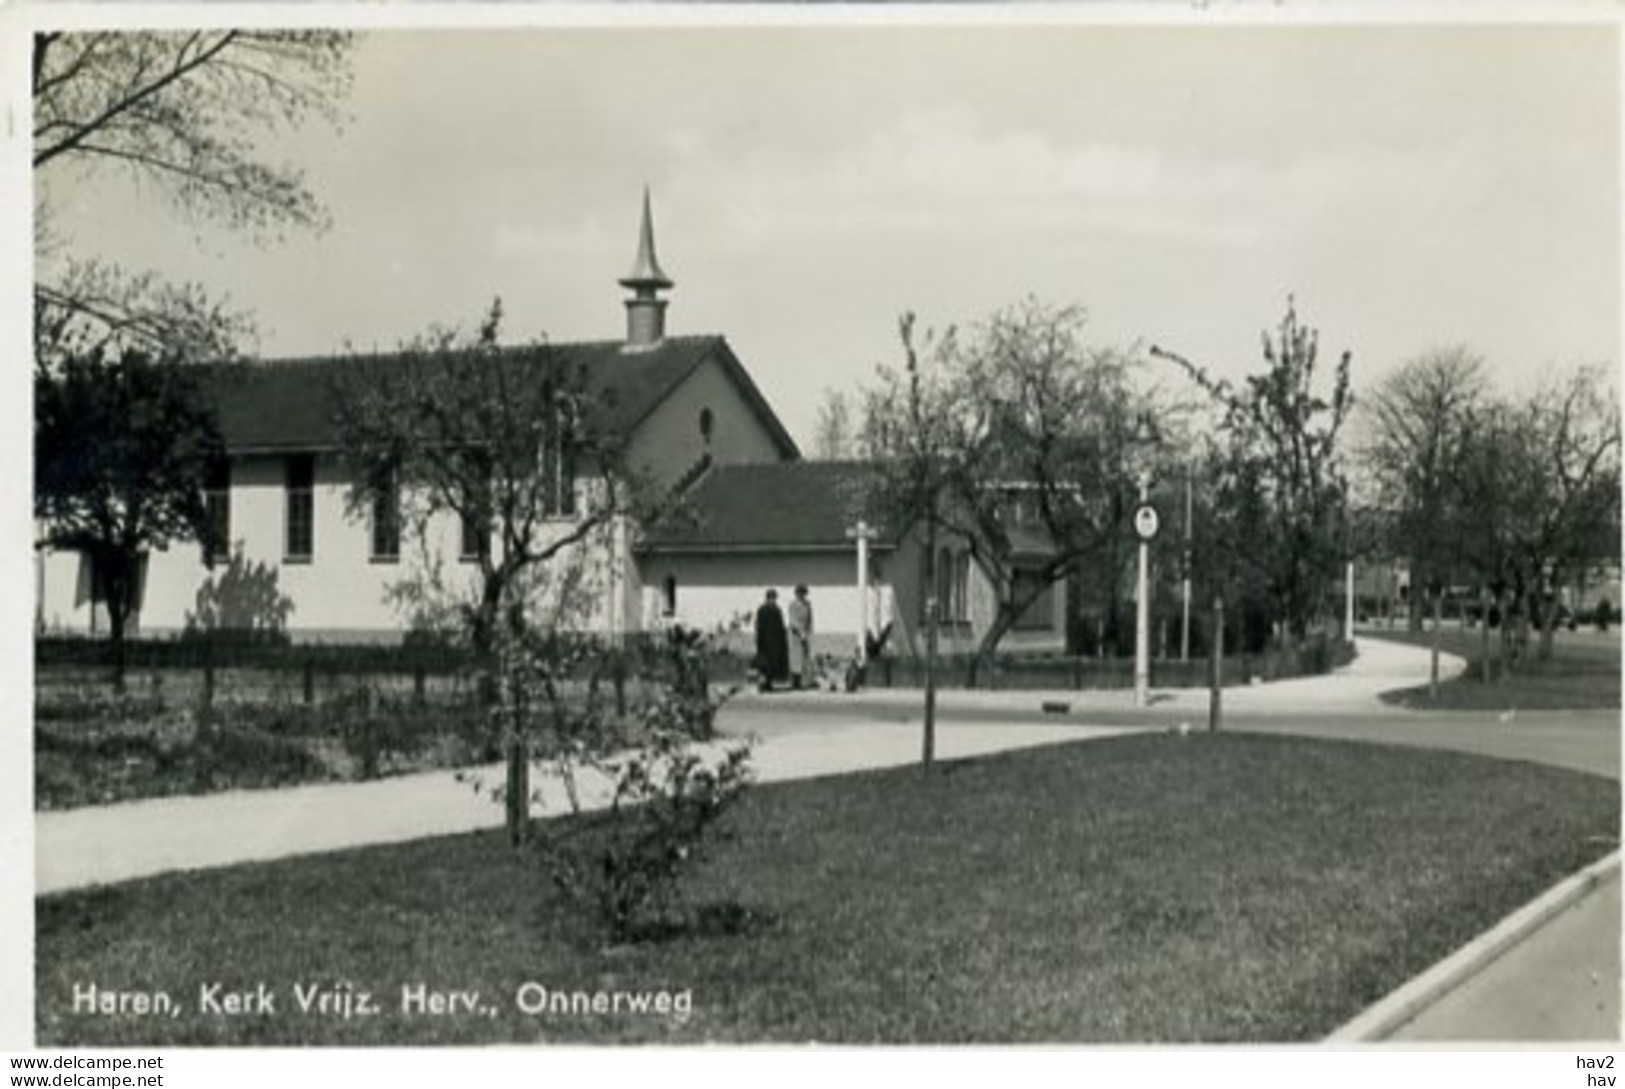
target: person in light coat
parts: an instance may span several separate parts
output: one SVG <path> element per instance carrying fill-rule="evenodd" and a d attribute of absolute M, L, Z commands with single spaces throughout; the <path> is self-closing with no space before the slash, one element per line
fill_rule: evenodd
<path fill-rule="evenodd" d="M 813 611 L 808 596 L 808 588 L 805 584 L 795 587 L 795 598 L 790 604 L 787 611 L 787 622 L 789 638 L 789 669 L 792 689 L 802 688 L 804 677 L 810 672 L 812 660 L 811 649 L 811 640 L 813 633 Z"/>

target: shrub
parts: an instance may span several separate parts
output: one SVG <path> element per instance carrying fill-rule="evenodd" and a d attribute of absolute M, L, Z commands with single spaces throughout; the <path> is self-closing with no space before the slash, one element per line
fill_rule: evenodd
<path fill-rule="evenodd" d="M 709 641 L 697 633 L 674 628 L 660 639 L 629 650 L 527 635 L 503 649 L 502 704 L 494 710 L 507 738 L 528 751 L 544 773 L 560 782 L 572 815 L 536 828 L 533 842 L 563 896 L 613 940 L 626 941 L 671 928 L 682 876 L 698 860 L 718 821 L 739 799 L 749 783 L 749 745 L 710 745 L 717 710 L 735 689 L 716 695 L 708 680 Z M 643 682 L 626 715 L 610 712 L 602 684 L 625 666 L 624 654 L 641 658 Z M 606 804 L 600 811 L 587 813 L 583 790 L 601 791 Z M 496 793 L 508 804 L 513 783 Z"/>
<path fill-rule="evenodd" d="M 282 786 L 320 781 L 329 778 L 328 768 L 306 746 L 295 740 L 275 736 L 252 729 L 233 728 L 208 730 L 200 733 L 195 744 L 185 754 L 195 791 L 202 792 L 228 789 Z"/>
<path fill-rule="evenodd" d="M 570 901 L 588 913 L 614 941 L 628 941 L 684 922 L 677 910 L 681 877 L 701 858 L 703 846 L 715 841 L 713 825 L 739 800 L 749 783 L 749 746 L 740 745 L 722 750 L 718 759 L 710 763 L 683 731 L 656 727 L 640 747 L 593 764 L 615 784 L 607 809 L 554 823 L 536 840 L 556 885 Z"/>

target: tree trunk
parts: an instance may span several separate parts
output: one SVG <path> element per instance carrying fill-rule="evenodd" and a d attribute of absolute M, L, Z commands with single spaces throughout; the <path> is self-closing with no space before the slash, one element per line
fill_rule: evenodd
<path fill-rule="evenodd" d="M 1488 683 L 1491 679 L 1491 659 L 1489 625 L 1489 620 L 1492 603 L 1492 596 L 1486 587 L 1481 589 L 1480 599 L 1482 611 L 1480 621 L 1481 641 L 1480 660 L 1481 682 Z"/>
<path fill-rule="evenodd" d="M 1555 576 L 1552 581 L 1553 591 L 1549 596 L 1543 593 L 1540 597 L 1542 607 L 1539 644 L 1536 657 L 1542 661 L 1549 661 L 1552 655 L 1554 643 L 1554 635 L 1559 611 L 1556 590 L 1557 580 Z"/>
<path fill-rule="evenodd" d="M 1430 641 L 1430 680 L 1429 684 L 1430 700 L 1436 704 L 1438 697 L 1440 662 L 1440 642 L 1442 634 L 1442 588 L 1435 588 L 1432 593 L 1433 619 Z"/>
<path fill-rule="evenodd" d="M 999 606 L 987 632 L 983 636 L 976 650 L 967 663 L 966 678 L 967 688 L 977 689 L 983 666 L 991 671 L 994 666 L 997 648 L 1002 639 L 1013 628 L 1016 612 L 1009 603 Z"/>
<path fill-rule="evenodd" d="M 938 585 L 936 538 L 936 498 L 933 494 L 927 514 L 927 531 L 926 535 L 928 584 L 926 588 L 927 621 L 922 746 L 922 769 L 929 773 L 934 759 L 936 684 L 935 670 L 938 647 L 938 629 L 940 605 L 936 597 Z"/>
<path fill-rule="evenodd" d="M 1424 574 L 1421 564 L 1413 557 L 1410 564 L 1410 582 L 1408 600 L 1407 628 L 1412 634 L 1420 634 L 1423 629 L 1424 605 L 1420 589 L 1425 585 Z"/>
<path fill-rule="evenodd" d="M 108 619 L 111 665 L 111 681 L 114 691 L 121 694 L 125 691 L 127 668 L 127 623 L 133 601 L 130 566 L 127 556 L 120 554 L 105 553 L 99 557 L 93 556 L 93 562 L 100 568 L 104 602 Z"/>
<path fill-rule="evenodd" d="M 1497 681 L 1504 681 L 1513 669 L 1513 648 L 1512 622 L 1510 614 L 1511 593 L 1504 589 L 1497 596 L 1497 608 L 1499 613 L 1500 635 L 1498 642 L 1499 649 L 1497 665 Z"/>
<path fill-rule="evenodd" d="M 1224 606 L 1222 597 L 1215 597 L 1213 607 L 1212 633 L 1209 650 L 1209 680 L 1210 690 L 1209 713 L 1209 732 L 1217 732 L 1221 729 L 1222 717 L 1223 664 L 1224 648 Z"/>

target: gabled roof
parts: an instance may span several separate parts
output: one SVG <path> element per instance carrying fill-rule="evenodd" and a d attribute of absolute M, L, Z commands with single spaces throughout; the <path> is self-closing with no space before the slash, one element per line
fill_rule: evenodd
<path fill-rule="evenodd" d="M 507 349 L 502 358 L 519 362 L 558 363 L 584 374 L 593 405 L 606 414 L 605 426 L 622 434 L 630 434 L 705 361 L 713 358 L 727 371 L 786 457 L 798 457 L 796 445 L 721 335 L 667 337 L 652 347 L 627 350 L 624 341 L 575 342 Z M 212 369 L 207 385 L 217 411 L 217 420 L 228 449 L 245 452 L 331 449 L 339 445 L 334 416 L 334 388 L 348 368 L 386 366 L 396 353 L 304 358 L 233 364 Z"/>
<path fill-rule="evenodd" d="M 846 532 L 864 515 L 864 494 L 876 469 L 867 462 L 794 461 L 771 463 L 727 464 L 714 466 L 690 489 L 680 515 L 669 524 L 648 532 L 638 545 L 639 552 L 742 551 L 850 551 L 856 546 Z M 892 548 L 891 526 L 877 525 L 873 548 Z"/>

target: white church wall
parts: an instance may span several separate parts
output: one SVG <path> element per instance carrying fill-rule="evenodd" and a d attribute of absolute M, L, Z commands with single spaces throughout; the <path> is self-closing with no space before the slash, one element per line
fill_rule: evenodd
<path fill-rule="evenodd" d="M 231 560 L 206 567 L 197 542 L 179 542 L 149 556 L 136 633 L 161 636 L 179 633 L 197 611 L 200 590 L 234 579 L 241 586 L 245 573 L 268 597 L 286 599 L 285 629 L 296 639 L 334 641 L 390 641 L 400 638 L 411 619 L 403 606 L 390 599 L 392 586 L 420 578 L 437 564 L 447 587 L 469 600 L 478 582 L 478 566 L 460 558 L 460 527 L 454 515 L 437 513 L 419 534 L 409 521 L 403 526 L 398 559 L 391 561 L 372 557 L 369 517 L 346 510 L 348 484 L 336 459 L 318 456 L 314 467 L 312 550 L 308 560 L 286 557 L 286 461 L 282 456 L 252 455 L 233 460 L 230 521 Z M 606 528 L 553 559 L 538 582 L 535 610 L 539 617 L 563 616 L 558 590 L 567 580 L 587 603 L 569 610 L 566 626 L 610 631 L 611 615 L 619 615 L 622 631 L 636 628 L 636 584 L 616 586 L 627 570 L 625 531 Z M 37 621 L 45 633 L 88 634 L 106 632 L 105 612 L 92 606 L 88 566 L 76 552 L 41 553 L 36 567 Z M 561 519 L 543 525 L 542 540 L 555 540 L 575 527 L 573 520 Z M 620 576 L 612 575 L 611 556 L 618 556 Z"/>

